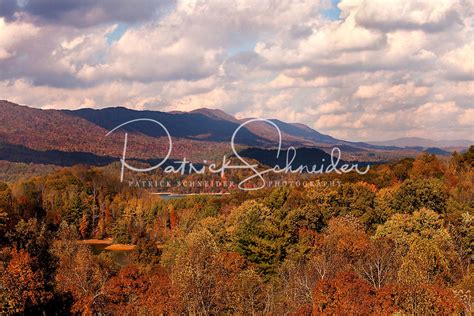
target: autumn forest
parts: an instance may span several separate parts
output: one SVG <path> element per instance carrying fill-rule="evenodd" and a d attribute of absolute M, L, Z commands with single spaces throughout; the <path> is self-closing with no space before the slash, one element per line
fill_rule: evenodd
<path fill-rule="evenodd" d="M 64 168 L 47 174 L 0 184 L 0 258 L 0 306 L 2 314 L 95 315 L 309 315 L 470 314 L 473 310 L 474 273 L 472 266 L 474 239 L 474 146 L 467 151 L 444 159 L 429 154 L 376 166 L 366 175 L 349 174 L 337 177 L 339 185 L 236 191 L 224 196 L 192 196 L 169 200 L 121 185 L 105 168 L 91 167 Z M 95 251 L 86 240 L 109 240 L 115 244 L 134 245 L 124 261 L 117 261 L 112 251 Z"/>

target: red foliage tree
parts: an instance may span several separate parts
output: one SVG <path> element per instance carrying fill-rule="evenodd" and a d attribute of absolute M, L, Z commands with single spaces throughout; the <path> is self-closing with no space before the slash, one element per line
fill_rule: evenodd
<path fill-rule="evenodd" d="M 377 291 L 367 282 L 361 279 L 357 274 L 352 271 L 346 270 L 337 274 L 335 278 L 318 282 L 313 292 L 313 314 L 316 315 L 364 315 L 379 314 L 381 311 L 379 306 L 383 306 L 383 313 L 390 313 L 391 310 L 396 310 L 390 302 L 385 300 L 383 296 L 378 295 Z"/>

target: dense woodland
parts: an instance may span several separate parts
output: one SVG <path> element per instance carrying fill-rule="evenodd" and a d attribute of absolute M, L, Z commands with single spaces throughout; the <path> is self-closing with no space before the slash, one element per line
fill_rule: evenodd
<path fill-rule="evenodd" d="M 330 175 L 340 183 L 335 186 L 287 187 L 245 192 L 240 190 L 221 197 L 197 196 L 168 200 L 123 186 L 104 168 L 73 167 L 14 182 L 0 184 L 0 314 L 53 314 L 202 315 L 232 314 L 249 315 L 313 315 L 465 314 L 473 313 L 474 277 L 473 264 L 474 230 L 474 146 L 468 151 L 443 160 L 429 154 L 374 167 L 368 175 Z M 77 240 L 113 238 L 114 242 L 137 245 L 127 265 L 118 265 L 107 250 L 96 256 L 89 245 L 80 244 Z"/>

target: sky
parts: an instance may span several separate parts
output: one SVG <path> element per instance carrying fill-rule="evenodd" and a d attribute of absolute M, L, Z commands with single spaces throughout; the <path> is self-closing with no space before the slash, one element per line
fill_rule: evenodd
<path fill-rule="evenodd" d="M 221 109 L 240 118 L 252 117 L 271 118 L 303 123 L 323 133 L 347 140 L 383 140 L 401 137 L 424 137 L 434 139 L 474 139 L 474 0 L 340 0 L 273 0 L 201 1 L 143 0 L 0 0 L 0 98 L 39 108 L 72 109 L 85 107 L 100 108 L 114 106 L 165 111 L 177 110 L 186 111 L 204 107 Z"/>

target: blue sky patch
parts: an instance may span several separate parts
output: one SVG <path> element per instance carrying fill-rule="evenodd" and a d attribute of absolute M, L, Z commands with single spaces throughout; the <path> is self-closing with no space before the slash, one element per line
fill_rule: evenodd
<path fill-rule="evenodd" d="M 114 31 L 111 32 L 107 34 L 107 42 L 109 45 L 116 41 L 117 41 L 121 38 L 128 28 L 127 24 L 123 23 L 118 23 L 118 24 Z"/>
<path fill-rule="evenodd" d="M 324 16 L 331 20 L 339 20 L 341 11 L 337 6 L 337 4 L 341 1 L 339 0 L 331 0 L 332 7 L 329 9 L 323 10 L 322 13 Z"/>

